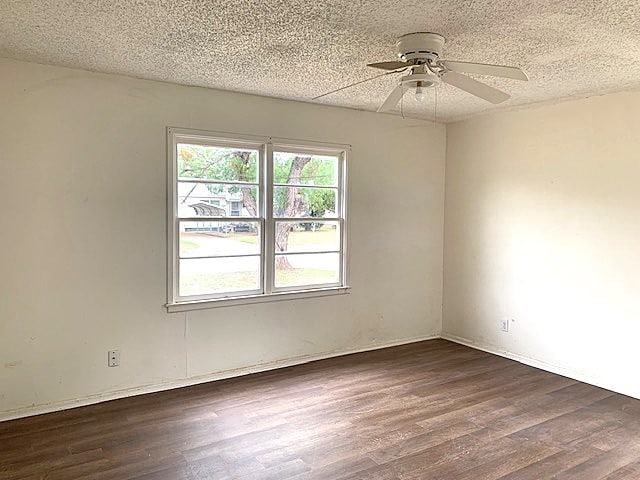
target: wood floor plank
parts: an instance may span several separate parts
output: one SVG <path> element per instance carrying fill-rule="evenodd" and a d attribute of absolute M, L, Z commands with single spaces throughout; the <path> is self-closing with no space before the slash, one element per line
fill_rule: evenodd
<path fill-rule="evenodd" d="M 0 480 L 62 479 L 121 480 L 196 480 L 200 479 L 281 480 L 324 479 L 332 480 L 453 479 L 457 480 L 640 479 L 640 401 L 443 340 L 434 340 L 331 359 L 277 370 L 0 423 Z"/>
<path fill-rule="evenodd" d="M 591 447 L 586 447 L 575 450 L 562 450 L 554 454 L 530 463 L 514 470 L 502 476 L 498 477 L 501 480 L 533 480 L 550 479 L 565 471 L 590 459 L 602 454 L 602 451 Z"/>

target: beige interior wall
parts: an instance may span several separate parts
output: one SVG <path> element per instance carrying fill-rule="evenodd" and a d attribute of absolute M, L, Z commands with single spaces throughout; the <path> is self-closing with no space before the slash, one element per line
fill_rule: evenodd
<path fill-rule="evenodd" d="M 92 401 L 208 379 L 331 354 L 420 339 L 439 334 L 441 322 L 445 130 L 444 125 L 358 111 L 168 84 L 0 59 L 0 190 L 2 197 L 0 301 L 0 416 L 7 417 L 68 406 L 72 400 Z M 170 314 L 166 313 L 166 170 L 165 127 L 181 127 L 350 144 L 350 295 L 337 296 Z M 121 349 L 121 366 L 107 368 L 107 349 Z"/>
<path fill-rule="evenodd" d="M 628 92 L 505 113 L 498 113 L 448 125 L 447 134 L 444 305 L 443 333 L 447 336 L 640 398 L 637 369 L 640 364 L 640 167 L 640 92 Z M 504 318 L 510 319 L 510 332 L 502 332 L 499 326 Z"/>

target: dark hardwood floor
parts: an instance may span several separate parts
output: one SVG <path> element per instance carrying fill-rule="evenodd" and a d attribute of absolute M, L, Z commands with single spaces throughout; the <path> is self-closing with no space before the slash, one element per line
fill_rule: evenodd
<path fill-rule="evenodd" d="M 0 479 L 275 479 L 458 479 L 640 479 L 640 401 L 442 340 L 436 340 L 332 359 L 250 376 L 113 401 L 82 408 L 0 423 Z"/>

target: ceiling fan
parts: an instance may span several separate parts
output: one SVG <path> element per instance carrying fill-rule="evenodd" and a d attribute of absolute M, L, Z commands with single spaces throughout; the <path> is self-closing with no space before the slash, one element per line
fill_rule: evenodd
<path fill-rule="evenodd" d="M 420 32 L 403 35 L 399 38 L 396 44 L 398 60 L 372 63 L 367 66 L 387 71 L 385 73 L 351 84 L 312 98 L 314 100 L 383 76 L 407 72 L 407 74 L 401 77 L 398 84 L 377 111 L 384 112 L 392 110 L 408 90 L 415 89 L 415 98 L 420 101 L 426 97 L 425 90 L 441 82 L 455 87 L 494 104 L 498 104 L 510 98 L 508 94 L 465 75 L 461 73 L 486 75 L 528 81 L 527 75 L 518 67 L 446 60 L 441 58 L 445 40 L 443 36 L 436 33 Z"/>

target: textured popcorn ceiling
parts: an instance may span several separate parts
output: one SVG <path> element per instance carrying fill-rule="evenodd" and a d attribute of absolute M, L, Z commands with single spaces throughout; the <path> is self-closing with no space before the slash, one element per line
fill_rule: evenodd
<path fill-rule="evenodd" d="M 501 108 L 640 87 L 640 0 L 532 0 L 367 1 L 343 0 L 1 0 L 0 5 L 0 56 L 165 81 L 307 101 L 319 94 L 379 73 L 364 66 L 368 62 L 394 59 L 393 45 L 398 35 L 416 31 L 434 31 L 446 36 L 445 57 L 450 59 L 519 65 L 529 74 L 531 82 L 476 77 L 510 93 L 514 98 L 496 107 L 447 85 L 437 87 L 437 120 L 450 120 Z M 395 84 L 390 76 L 324 98 L 319 102 L 375 111 Z M 428 101 L 419 104 L 411 95 L 404 96 L 403 112 L 411 117 L 434 118 L 435 104 L 433 90 Z"/>

